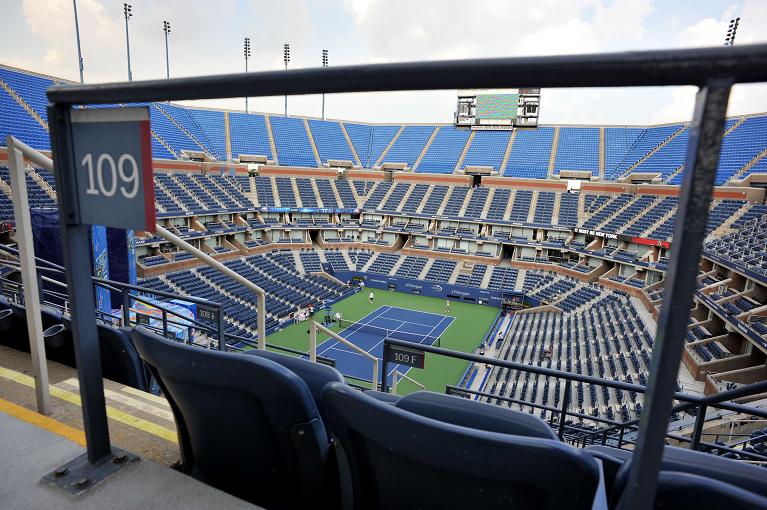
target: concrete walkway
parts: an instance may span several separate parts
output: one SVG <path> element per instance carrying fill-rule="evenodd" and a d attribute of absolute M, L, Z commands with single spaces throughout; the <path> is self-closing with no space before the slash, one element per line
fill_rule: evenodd
<path fill-rule="evenodd" d="M 474 364 L 477 369 L 477 373 L 472 382 L 469 389 L 476 391 L 481 391 L 487 373 L 488 381 L 494 366 L 487 367 L 485 364 Z M 499 358 L 503 347 L 505 344 L 505 340 L 498 348 L 496 343 L 497 334 L 491 339 L 490 346 L 485 349 L 485 356 L 489 359 L 495 359 Z M 498 331 L 503 331 L 505 336 L 509 328 L 513 318 L 513 316 L 505 315 L 503 317 Z"/>
<path fill-rule="evenodd" d="M 126 466 L 97 485 L 90 491 L 78 498 L 69 495 L 58 489 L 40 483 L 40 478 L 85 452 L 82 447 L 58 435 L 0 412 L 0 471 L 3 475 L 0 479 L 0 505 L 5 510 L 50 509 L 64 510 L 127 509 L 144 510 L 152 508 L 193 510 L 202 509 L 256 509 L 261 508 L 245 502 L 162 465 L 144 459 Z"/>

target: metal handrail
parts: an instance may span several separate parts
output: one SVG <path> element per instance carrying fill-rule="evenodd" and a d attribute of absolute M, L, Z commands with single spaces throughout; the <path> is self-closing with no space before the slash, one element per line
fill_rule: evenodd
<path fill-rule="evenodd" d="M 574 441 L 581 441 L 585 444 L 593 444 L 600 435 L 603 442 L 613 434 L 618 436 L 618 446 L 634 443 L 624 437 L 626 429 L 638 429 L 639 418 L 625 422 L 568 411 L 572 381 L 645 394 L 648 389 L 644 386 L 578 374 L 565 371 L 503 360 L 400 340 L 386 338 L 384 342 L 382 373 L 386 374 L 389 346 L 394 345 L 453 358 L 557 378 L 566 381 L 561 408 L 554 407 L 514 398 L 501 396 L 451 385 L 446 385 L 446 392 L 450 394 L 469 394 L 496 399 L 558 414 L 556 421 L 559 428 L 559 438 L 563 439 L 567 428 L 566 419 L 571 417 L 610 425 L 606 428 L 592 431 L 578 430 L 579 434 L 570 439 Z M 673 413 L 696 409 L 695 430 L 699 431 L 690 438 L 669 432 L 665 435 L 673 439 L 691 443 L 691 448 L 697 449 L 701 446 L 722 449 L 720 445 L 700 441 L 700 430 L 705 420 L 705 408 L 710 407 L 767 418 L 767 410 L 727 401 L 759 394 L 767 391 L 767 380 L 743 386 L 714 395 L 701 397 L 677 392 L 674 399 L 684 402 L 671 408 Z M 767 456 L 743 451 L 743 455 L 760 460 L 767 460 Z M 387 391 L 386 378 L 382 374 L 381 383 L 382 391 Z M 555 423 L 555 416 L 551 417 L 551 424 Z"/>
<path fill-rule="evenodd" d="M 386 358 L 387 350 L 390 345 L 396 345 L 431 353 L 478 363 L 489 364 L 500 367 L 523 371 L 572 381 L 609 387 L 615 389 L 645 393 L 647 388 L 641 385 L 612 380 L 537 366 L 471 354 L 402 340 L 387 338 L 384 342 L 384 369 L 387 363 Z M 678 392 L 674 392 L 674 399 L 695 404 L 711 404 L 706 400 L 710 397 L 705 398 Z M 737 412 L 750 412 L 754 409 L 740 404 L 722 402 L 717 407 Z M 767 389 L 767 381 L 758 382 L 760 390 L 763 388 Z M 386 381 L 382 378 L 381 383 L 383 389 Z M 751 386 L 743 386 L 738 389 L 747 388 Z M 763 411 L 765 417 L 767 417 L 767 411 Z"/>
<path fill-rule="evenodd" d="M 344 66 L 182 78 L 87 85 L 55 85 L 47 90 L 48 100 L 59 105 L 185 100 L 353 92 L 435 90 L 460 89 L 523 87 L 555 87 L 559 88 L 688 85 L 702 85 L 712 80 L 723 79 L 744 83 L 767 81 L 767 44 L 739 46 L 596 54 L 436 61 Z"/>
<path fill-rule="evenodd" d="M 637 446 L 637 461 L 631 464 L 625 490 L 618 505 L 621 510 L 643 510 L 653 507 L 670 410 L 674 399 L 690 399 L 675 392 L 689 310 L 693 304 L 693 297 L 712 196 L 731 87 L 736 83 L 767 82 L 767 44 L 747 46 L 602 54 L 401 63 L 298 70 L 98 85 L 53 86 L 48 91 L 52 141 L 56 150 L 58 178 L 71 180 L 72 166 L 70 144 L 71 107 L 76 104 L 149 101 L 160 101 L 303 94 L 403 90 L 430 90 L 521 87 L 600 87 L 694 85 L 698 87 L 686 153 L 685 166 L 673 234 L 675 245 L 671 252 L 647 388 L 648 396 L 640 424 Z M 96 427 L 86 427 L 90 462 L 105 456 L 109 445 L 104 406 L 83 408 L 92 415 Z M 74 231 L 82 242 L 84 230 Z"/>

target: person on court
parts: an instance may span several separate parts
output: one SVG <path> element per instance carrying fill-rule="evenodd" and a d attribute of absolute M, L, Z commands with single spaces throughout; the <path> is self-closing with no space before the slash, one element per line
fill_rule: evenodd
<path fill-rule="evenodd" d="M 372 290 L 371 290 L 368 297 L 369 299 L 369 303 L 372 304 L 374 300 L 374 294 Z"/>
<path fill-rule="evenodd" d="M 446 299 L 445 306 L 445 310 L 446 312 L 450 312 L 450 300 L 448 299 Z"/>

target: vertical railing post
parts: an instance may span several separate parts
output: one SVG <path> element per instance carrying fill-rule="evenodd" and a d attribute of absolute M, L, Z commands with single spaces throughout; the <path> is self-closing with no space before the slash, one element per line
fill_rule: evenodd
<path fill-rule="evenodd" d="M 122 288 L 122 317 L 124 327 L 130 327 L 130 296 L 129 292 L 127 288 Z"/>
<path fill-rule="evenodd" d="M 382 358 L 382 364 L 381 379 L 380 390 L 383 392 L 388 392 L 387 374 L 388 368 L 387 366 L 388 364 L 387 360 L 389 355 L 389 344 L 388 340 L 384 339 Z M 373 381 L 373 385 L 375 385 L 375 381 Z"/>
<path fill-rule="evenodd" d="M 315 321 L 311 319 L 310 324 L 309 347 L 309 360 L 312 362 L 316 362 L 317 352 L 317 326 Z"/>
<path fill-rule="evenodd" d="M 559 421 L 558 437 L 562 441 L 564 434 L 565 423 L 567 415 L 567 409 L 569 405 L 570 396 L 571 392 L 571 380 L 567 379 L 565 385 L 562 407 L 560 412 Z"/>
<path fill-rule="evenodd" d="M 100 350 L 94 311 L 96 307 L 93 287 L 90 249 L 91 245 L 90 236 L 91 226 L 81 223 L 77 200 L 77 183 L 76 170 L 78 166 L 74 159 L 74 141 L 72 136 L 71 107 L 51 105 L 48 109 L 48 115 L 56 180 L 61 234 L 62 251 L 71 310 L 71 321 L 83 414 L 84 428 L 89 463 L 93 464 L 111 455 L 111 447 L 103 384 Z"/>
<path fill-rule="evenodd" d="M 258 337 L 257 340 L 259 349 L 265 350 L 266 346 L 266 312 L 265 295 L 264 292 L 257 294 L 257 309 L 258 313 L 257 322 Z"/>
<path fill-rule="evenodd" d="M 166 339 L 168 336 L 168 323 L 167 312 L 164 310 L 162 310 L 162 325 L 163 335 Z"/>
<path fill-rule="evenodd" d="M 667 271 L 651 364 L 652 368 L 645 395 L 646 406 L 641 416 L 634 460 L 631 464 L 627 484 L 618 506 L 619 510 L 647 510 L 653 507 L 669 418 L 677 385 L 677 378 L 698 272 L 698 266 L 704 242 L 723 133 L 731 81 L 708 82 L 697 93 L 693 119 L 688 129 L 690 133 L 673 234 L 673 244 Z"/>
<path fill-rule="evenodd" d="M 15 238 L 19 248 L 18 255 L 23 287 L 16 290 L 23 296 L 27 320 L 27 328 L 35 387 L 37 409 L 40 414 L 49 415 L 51 408 L 48 371 L 40 306 L 42 295 L 42 286 L 36 269 L 30 211 L 26 183 L 23 153 L 16 147 L 13 136 L 8 135 L 7 140 L 10 175 L 11 190 L 16 226 Z"/>
<path fill-rule="evenodd" d="M 217 316 L 218 345 L 220 351 L 226 351 L 225 325 L 223 313 L 223 308 L 219 305 Z"/>
<path fill-rule="evenodd" d="M 707 407 L 705 404 L 701 404 L 697 409 L 696 419 L 694 425 L 693 433 L 691 439 L 690 449 L 695 450 L 699 449 L 702 432 L 705 420 L 706 413 Z"/>

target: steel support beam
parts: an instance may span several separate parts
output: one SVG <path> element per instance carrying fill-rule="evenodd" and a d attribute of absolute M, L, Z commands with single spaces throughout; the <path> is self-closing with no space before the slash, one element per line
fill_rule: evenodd
<path fill-rule="evenodd" d="M 66 197 L 75 195 L 75 165 L 73 151 L 70 112 L 68 107 L 49 107 L 48 113 L 55 166 L 63 257 L 71 311 L 71 322 L 78 373 L 88 460 L 93 465 L 111 455 L 111 449 L 103 385 L 100 350 L 96 325 L 94 289 L 92 279 L 90 244 L 90 225 L 79 223 L 79 212 L 73 203 L 67 203 Z"/>
<path fill-rule="evenodd" d="M 48 90 L 48 98 L 54 102 L 73 104 L 185 100 L 353 92 L 422 90 L 440 90 L 472 88 L 543 87 L 601 87 L 691 85 L 702 86 L 711 79 L 726 78 L 741 83 L 767 81 L 767 44 L 723 47 L 595 54 L 416 62 L 286 70 L 108 84 L 55 86 Z"/>
<path fill-rule="evenodd" d="M 657 329 L 643 413 L 641 417 L 635 459 L 632 463 L 627 486 L 619 504 L 620 510 L 646 510 L 654 507 L 657 482 L 670 415 L 676 390 L 677 378 L 698 272 L 698 266 L 704 242 L 731 84 L 730 80 L 709 83 L 698 91 L 686 154 L 685 170 L 674 227 L 673 242 Z"/>
<path fill-rule="evenodd" d="M 7 141 L 11 185 L 16 231 L 15 237 L 19 248 L 19 258 L 27 323 L 27 327 L 35 386 L 37 409 L 40 414 L 50 415 L 50 397 L 48 371 L 41 316 L 41 292 L 36 265 L 29 204 L 27 192 L 25 169 L 23 154 L 16 144 L 16 140 L 9 134 Z"/>

